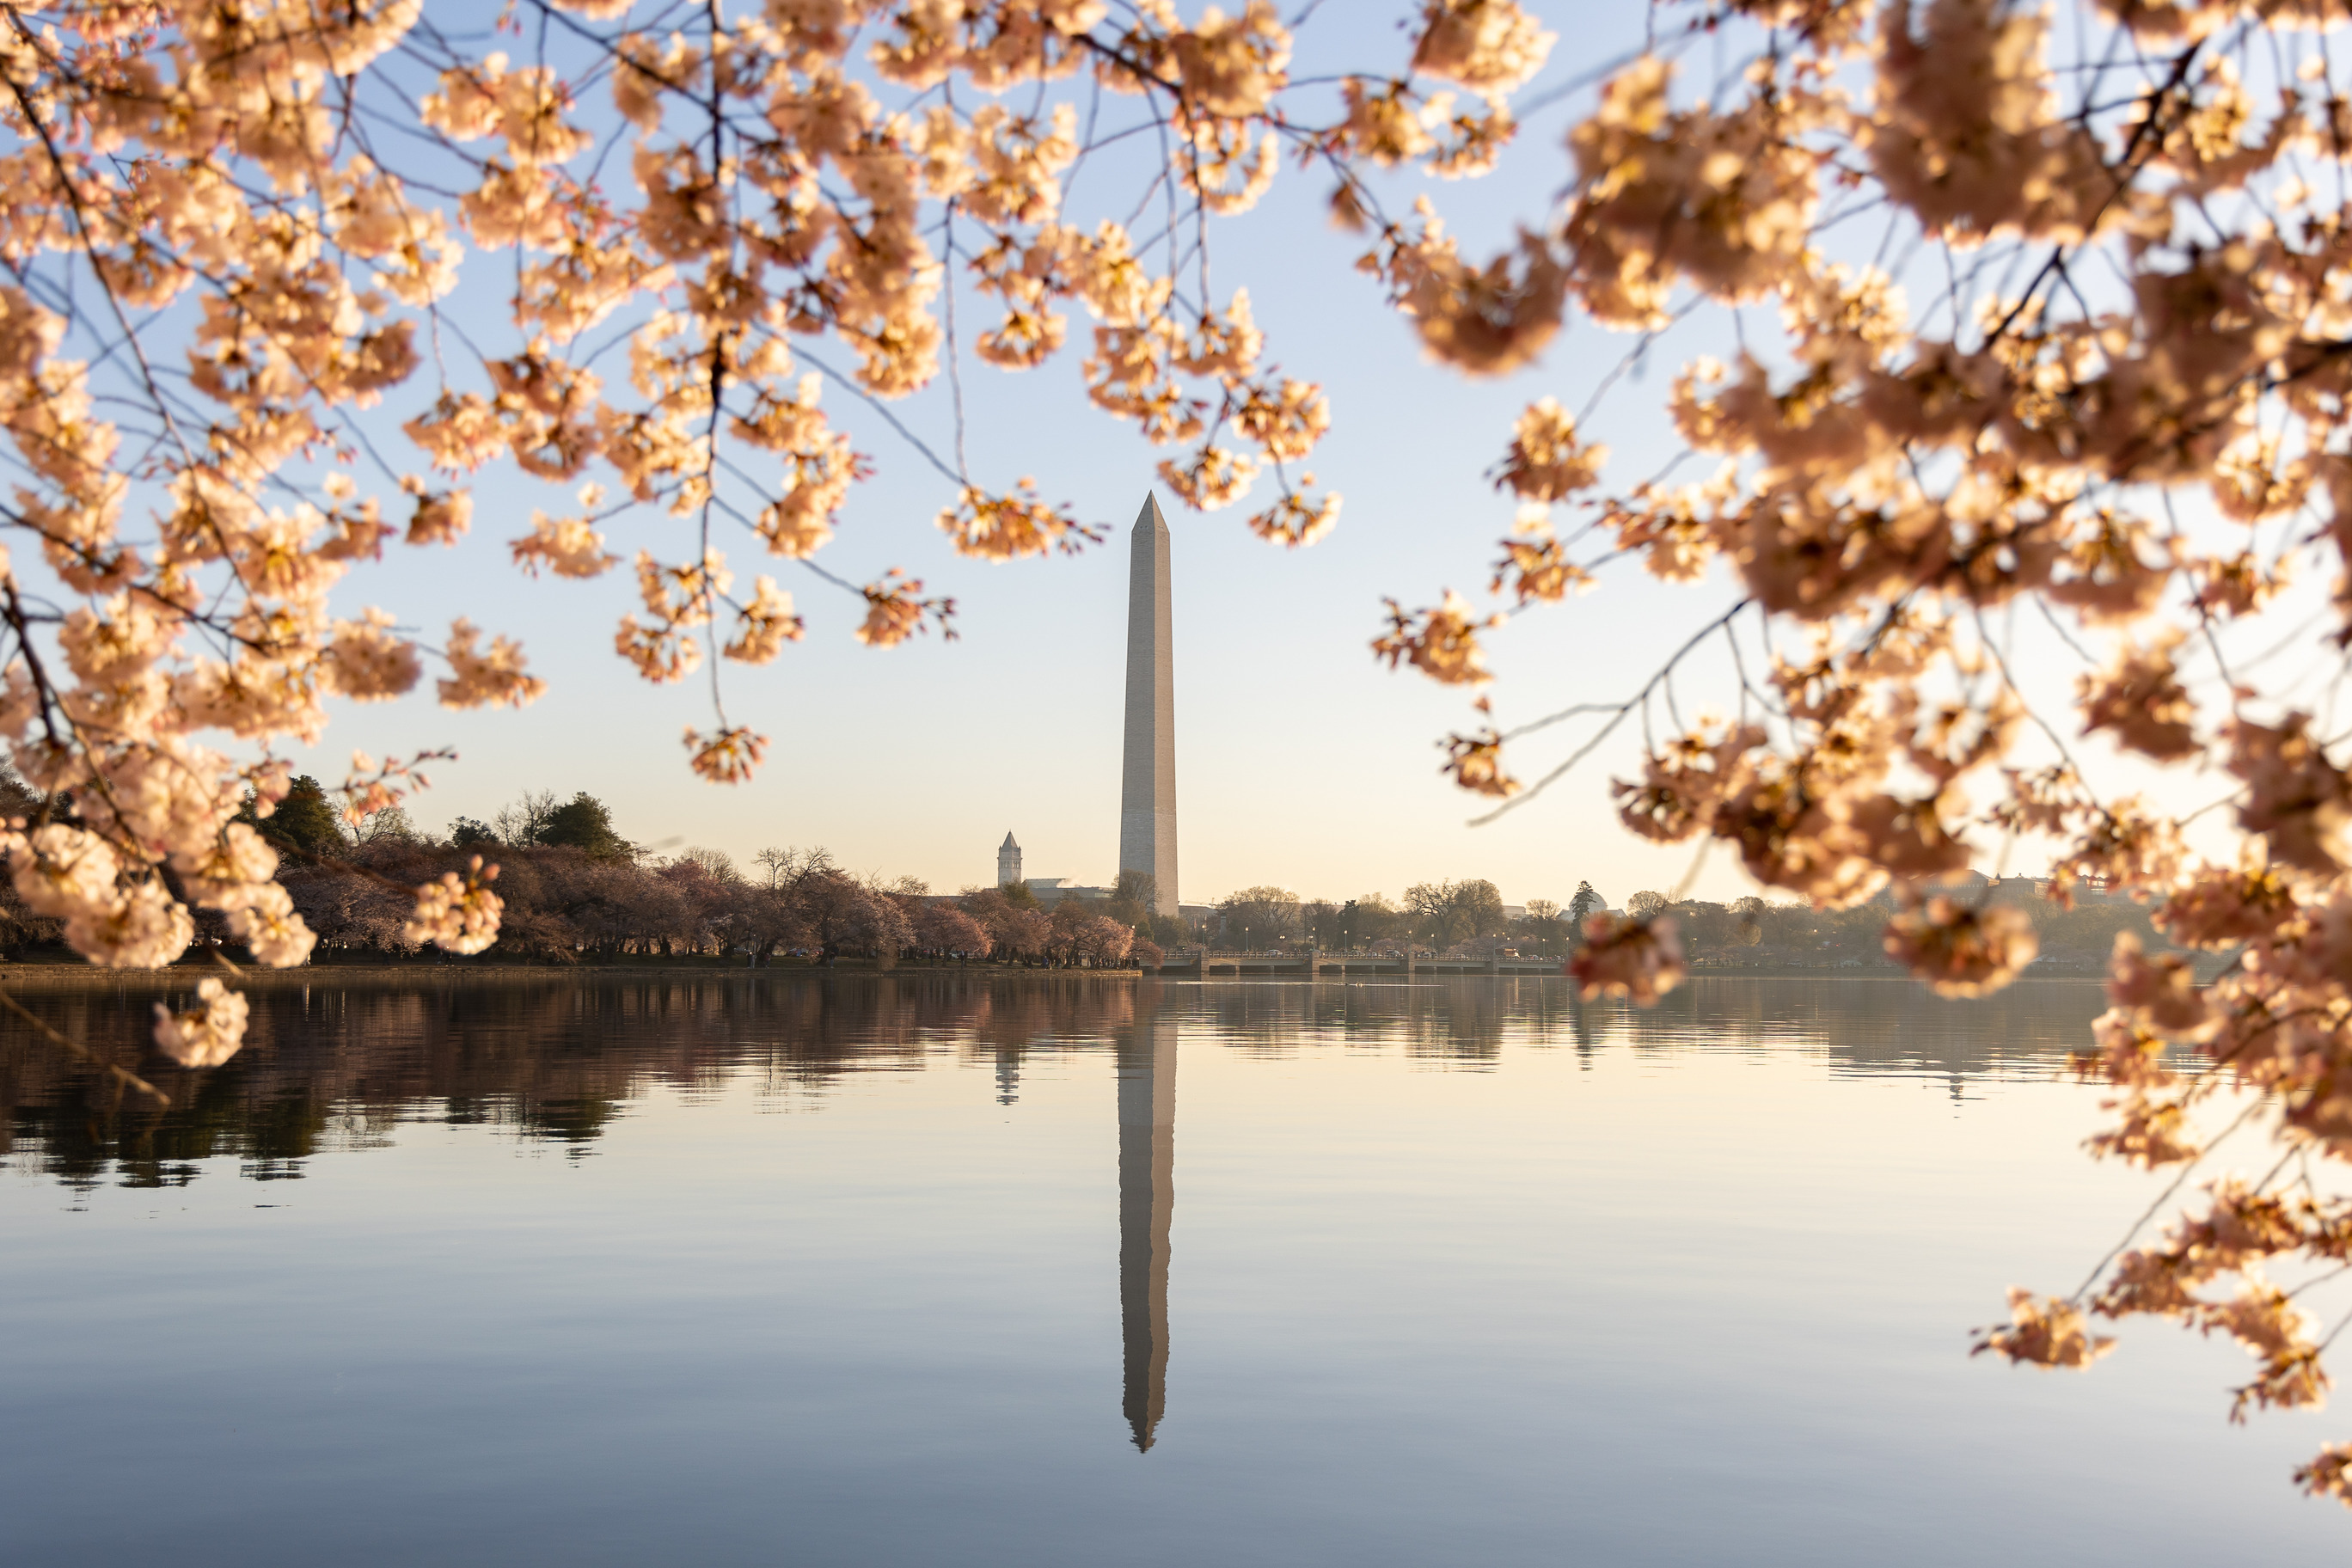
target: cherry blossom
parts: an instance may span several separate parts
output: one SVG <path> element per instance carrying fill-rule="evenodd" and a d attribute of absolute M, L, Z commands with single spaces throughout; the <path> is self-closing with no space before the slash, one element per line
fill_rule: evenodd
<path fill-rule="evenodd" d="M 1654 1003 L 1683 979 L 1685 968 L 1674 921 L 1667 917 L 1622 921 L 1604 913 L 1589 918 L 1584 933 L 1585 943 L 1570 963 L 1570 971 L 1586 999 L 1603 994 L 1624 997 L 1643 1005 Z"/>
<path fill-rule="evenodd" d="M 247 997 L 227 991 L 220 979 L 208 977 L 197 983 L 198 1005 L 177 1013 L 159 1003 L 155 1006 L 154 1039 L 158 1049 L 184 1067 L 199 1068 L 216 1066 L 233 1057 L 241 1047 L 249 1015 Z"/>
<path fill-rule="evenodd" d="M 451 953 L 467 954 L 482 952 L 496 940 L 502 900 L 488 889 L 498 873 L 497 866 L 485 867 L 481 856 L 473 856 L 466 875 L 452 871 L 415 889 L 415 910 L 403 931 L 404 941 L 413 944 L 431 943 Z"/>

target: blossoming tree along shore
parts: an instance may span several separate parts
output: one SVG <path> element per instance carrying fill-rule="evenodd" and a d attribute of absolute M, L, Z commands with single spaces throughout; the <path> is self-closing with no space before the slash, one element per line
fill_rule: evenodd
<path fill-rule="evenodd" d="M 710 679 L 688 758 L 711 781 L 748 777 L 768 741 L 725 712 L 720 665 L 773 661 L 803 625 L 774 577 L 740 591 L 719 544 L 734 534 L 855 596 L 870 646 L 948 628 L 951 605 L 898 566 L 856 584 L 813 563 L 866 465 L 821 410 L 818 381 L 883 401 L 960 369 L 952 269 L 992 311 L 969 352 L 1008 371 L 1055 359 L 1084 310 L 1092 401 L 1172 450 L 1160 474 L 1177 498 L 1294 546 L 1329 529 L 1339 503 L 1297 473 L 1329 423 L 1322 389 L 1274 369 L 1245 293 L 1212 291 L 1211 222 L 1265 196 L 1287 154 L 1367 244 L 1361 263 L 1435 359 L 1473 375 L 1526 367 L 1571 319 L 1640 336 L 1720 311 L 1737 359 L 1683 369 L 1669 413 L 1712 474 L 1608 486 L 1589 410 L 1529 406 L 1498 472 L 1523 506 L 1482 610 L 1458 594 L 1391 614 L 1377 651 L 1453 686 L 1485 688 L 1496 622 L 1568 599 L 1622 556 L 1673 582 L 1725 574 L 1742 596 L 1606 720 L 1652 734 L 1622 816 L 1645 838 L 1727 843 L 1755 880 L 1833 909 L 1958 869 L 2011 837 L 2052 842 L 2058 874 L 2142 896 L 2174 942 L 2242 952 L 2219 986 L 2124 944 L 2087 1072 L 2115 1088 L 2104 1154 L 2192 1173 L 2218 1134 L 2265 1136 L 2276 1152 L 2063 1300 L 2024 1296 L 1987 1348 L 2053 1366 L 2098 1354 L 2084 1314 L 2158 1313 L 2236 1337 L 2261 1363 L 2238 1407 L 2318 1402 L 2322 1330 L 2267 1269 L 2327 1269 L 2352 1257 L 2352 1212 L 2326 1179 L 2352 1146 L 2352 789 L 2317 700 L 2233 638 L 2305 594 L 2337 647 L 2352 642 L 2352 250 L 2344 184 L 2352 103 L 2328 47 L 2343 0 L 2078 0 L 2061 19 L 2006 0 L 1707 0 L 1651 8 L 1647 47 L 1580 84 L 1565 184 L 1491 261 L 1465 258 L 1427 196 L 1397 209 L 1389 193 L 1490 170 L 1553 40 L 1511 0 L 1419 0 L 1399 50 L 1337 78 L 1291 79 L 1292 27 L 1334 16 L 1102 0 L 514 0 L 490 39 L 446 30 L 416 0 L 67 1 L 2 17 L 0 414 L 20 479 L 1 518 L 18 547 L 0 579 L 0 728 L 43 802 L 5 840 L 21 896 L 96 962 L 155 965 L 186 948 L 193 907 L 221 910 L 258 963 L 298 963 L 311 944 L 240 805 L 288 787 L 273 742 L 321 734 L 325 698 L 393 699 L 425 679 L 455 708 L 523 704 L 541 689 L 513 642 L 461 619 L 431 648 L 382 608 L 330 609 L 331 590 L 394 541 L 431 550 L 470 528 L 469 476 L 495 462 L 572 489 L 510 542 L 520 570 L 591 577 L 621 563 L 604 530 L 630 511 L 676 520 L 633 563 L 641 601 L 614 646 L 647 680 Z M 1947 994 L 2000 986 L 2034 954 L 2026 916 L 1929 892 L 1892 921 L 1887 948 Z M 1081 549 L 1095 534 L 1030 485 L 982 483 L 957 441 L 939 525 L 952 550 L 995 560 Z M 2228 770 L 2242 849 L 2209 862 L 2185 847 L 2182 812 L 2098 781 L 2105 754 Z M 1668 917 L 1596 926 L 1580 968 L 1592 987 L 1654 997 L 1680 973 Z M 2034 710 L 2003 651 L 2021 605 L 2091 658 L 2074 716 Z M 471 952 L 495 940 L 500 905 L 482 864 L 415 890 L 409 937 Z M 160 1047 L 204 1062 L 235 1050 L 243 1014 L 223 986 L 158 1023 Z M 1510 742 L 1482 695 L 1478 726 L 1446 743 L 1456 780 L 1511 805 Z M 1152 173 L 1097 222 L 1064 209 L 1073 173 L 1118 141 Z M 1736 718 L 1676 719 L 1675 672 L 1717 647 L 1735 660 Z M 355 820 L 398 803 L 416 764 L 359 759 L 342 795 Z M 2311 1488 L 2352 1498 L 2352 1448 L 2332 1448 L 2302 1474 Z M 452 297 L 478 275 L 506 295 L 496 331 Z"/>

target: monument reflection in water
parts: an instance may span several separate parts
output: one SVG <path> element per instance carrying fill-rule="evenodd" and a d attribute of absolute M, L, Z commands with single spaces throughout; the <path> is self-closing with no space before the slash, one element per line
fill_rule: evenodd
<path fill-rule="evenodd" d="M 2072 1272 L 2149 1205 L 2157 1179 L 2081 1158 L 2098 1094 L 2058 1076 L 2106 1000 L 2095 982 L 2026 981 L 1980 1003 L 1943 1002 L 1899 982 L 1697 979 L 1648 1012 L 1576 1003 L 1559 980 L 1170 984 L 1065 974 L 471 978 L 460 971 L 306 975 L 253 985 L 252 1044 L 229 1065 L 194 1074 L 145 1053 L 162 979 L 8 977 L 40 1016 L 152 1072 L 175 1103 L 159 1115 L 22 1035 L 0 1031 L 0 1497 L 7 1568 L 170 1561 L 180 1568 L 312 1568 L 330 1539 L 339 1568 L 954 1563 L 959 1568 L 1555 1568 L 1566 1562 L 1639 1568 L 1973 1568 L 1990 1562 L 2315 1560 L 2343 1546 L 2339 1515 L 2294 1500 L 2285 1479 L 2318 1435 L 2287 1420 L 2229 1426 L 2208 1391 L 2234 1355 L 2194 1338 L 2139 1333 L 2106 1381 L 2013 1375 L 1962 1353 L 2006 1280 Z M 1179 1037 L 1185 1087 L 1184 1291 L 1170 1300 Z M 1171 1316 L 1186 1331 L 1171 1407 Z"/>
<path fill-rule="evenodd" d="M 68 1063 L 29 1051 L 0 1076 L 0 1152 L 27 1156 L 72 1185 L 96 1187 L 110 1169 L 121 1186 L 158 1190 L 194 1181 L 205 1158 L 236 1155 L 247 1180 L 299 1179 L 310 1160 L 342 1150 L 341 1131 L 356 1121 L 502 1121 L 583 1153 L 648 1085 L 652 1061 L 684 1046 L 688 1079 L 733 1070 L 746 1045 L 738 1030 L 793 1039 L 792 1077 L 819 1083 L 861 1068 L 905 1068 L 913 1060 L 882 1046 L 891 1007 L 858 989 L 737 981 L 574 985 L 563 982 L 436 990 L 388 984 L 373 974 L 351 990 L 259 990 L 255 1048 L 228 1071 L 199 1076 L 149 1068 L 173 1085 L 181 1108 L 161 1116 L 129 1106 Z M 907 986 L 921 1026 L 949 1031 L 1001 1023 L 992 1053 L 1000 1106 L 1017 1100 L 1022 1058 L 1045 1031 L 1104 1032 L 1115 1053 L 1122 1412 L 1136 1448 L 1150 1451 L 1167 1407 L 1176 1070 L 1181 1012 L 1154 986 Z M 34 1005 L 64 1026 L 129 1058 L 140 1051 L 151 987 L 110 985 L 34 995 Z"/>
<path fill-rule="evenodd" d="M 1139 1006 L 1134 1026 L 1118 1040 L 1117 1062 L 1117 1104 L 1118 1122 L 1119 1276 L 1123 1345 L 1124 1413 L 1139 1451 L 1149 1451 L 1165 1410 L 1170 1341 L 1168 1298 L 1173 1198 L 1174 1110 L 1178 1043 L 1177 1020 L 1149 1004 Z"/>

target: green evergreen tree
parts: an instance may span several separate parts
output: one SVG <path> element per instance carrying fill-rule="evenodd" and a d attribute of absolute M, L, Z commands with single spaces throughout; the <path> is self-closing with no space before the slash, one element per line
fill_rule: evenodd
<path fill-rule="evenodd" d="M 268 818 L 258 817 L 255 801 L 249 797 L 240 816 L 282 850 L 291 848 L 297 859 L 307 858 L 328 858 L 339 857 L 347 845 L 339 812 L 316 777 L 306 774 L 295 777 L 288 794 Z"/>
<path fill-rule="evenodd" d="M 609 810 L 604 804 L 582 791 L 572 801 L 555 808 L 537 832 L 537 842 L 545 846 L 578 847 L 597 859 L 615 859 L 630 858 L 635 847 L 618 836 L 612 826 Z"/>

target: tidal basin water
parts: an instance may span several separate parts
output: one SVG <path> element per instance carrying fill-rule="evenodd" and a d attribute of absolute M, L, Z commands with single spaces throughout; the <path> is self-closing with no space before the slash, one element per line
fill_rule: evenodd
<path fill-rule="evenodd" d="M 1895 981 L 1701 980 L 1651 1013 L 1572 1004 L 1560 982 L 1203 984 L 937 976 L 467 979 L 320 974 L 257 994 L 252 1046 L 211 1074 L 161 1073 L 183 1107 L 159 1116 L 96 1089 L 11 1027 L 0 1039 L 0 1092 L 11 1111 L 0 1185 L 0 1560 L 12 1564 L 1809 1564 L 2234 1562 L 2282 1548 L 2342 1553 L 2352 1517 L 2292 1491 L 2291 1466 L 2352 1426 L 2352 1411 L 2224 1422 L 2242 1352 L 2149 1324 L 2089 1375 L 2038 1373 L 1966 1358 L 1967 1329 L 2000 1315 L 2006 1284 L 2069 1290 L 2155 1195 L 2149 1179 L 2082 1156 L 2097 1097 L 2056 1072 L 2102 1002 L 2092 984 L 2031 981 L 1983 1004 L 1940 1004 Z M 133 1052 L 153 991 L 98 982 L 27 999 L 58 1025 Z"/>

